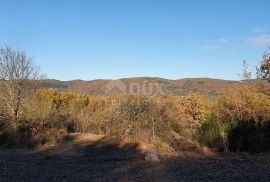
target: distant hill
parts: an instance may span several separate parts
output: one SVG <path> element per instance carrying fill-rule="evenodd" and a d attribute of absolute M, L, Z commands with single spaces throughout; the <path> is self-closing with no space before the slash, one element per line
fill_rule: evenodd
<path fill-rule="evenodd" d="M 145 92 L 149 95 L 158 95 L 164 93 L 170 93 L 174 95 L 184 96 L 191 91 L 198 92 L 206 94 L 210 97 L 215 97 L 221 91 L 230 88 L 242 82 L 238 81 L 232 81 L 216 79 L 204 78 L 188 78 L 176 80 L 171 80 L 162 78 L 154 77 L 137 77 L 135 78 L 125 78 L 117 80 L 95 80 L 91 81 L 75 80 L 70 81 L 48 80 L 43 80 L 40 84 L 40 88 L 52 88 L 63 91 L 72 91 L 82 93 L 86 93 L 92 95 L 102 95 L 114 93 L 125 92 L 129 93 L 131 92 L 136 93 Z"/>

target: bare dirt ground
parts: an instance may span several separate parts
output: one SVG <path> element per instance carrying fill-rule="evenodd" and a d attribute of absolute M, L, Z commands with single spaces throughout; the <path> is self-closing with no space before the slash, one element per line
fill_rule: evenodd
<path fill-rule="evenodd" d="M 99 136 L 89 137 L 78 137 L 62 144 L 34 151 L 20 150 L 0 150 L 0 181 L 95 181 L 166 181 L 236 181 L 270 181 L 270 154 L 261 154 L 251 155 L 242 153 L 238 154 L 218 154 L 208 155 L 183 153 L 178 155 L 168 155 L 162 158 L 160 163 L 153 163 L 149 162 L 144 159 L 145 153 L 148 150 L 143 148 L 138 144 L 119 143 L 116 139 Z"/>

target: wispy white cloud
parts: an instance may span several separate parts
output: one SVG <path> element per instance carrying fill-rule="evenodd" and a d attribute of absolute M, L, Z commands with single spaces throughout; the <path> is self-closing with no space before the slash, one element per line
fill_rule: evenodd
<path fill-rule="evenodd" d="M 249 46 L 270 46 L 270 34 L 259 34 L 261 35 L 251 37 L 233 38 L 221 38 L 214 41 L 211 41 L 207 42 L 201 46 L 201 48 L 206 49 L 231 49 Z"/>
<path fill-rule="evenodd" d="M 257 45 L 270 45 L 270 34 L 264 34 L 254 37 L 247 38 L 247 41 L 252 44 Z"/>

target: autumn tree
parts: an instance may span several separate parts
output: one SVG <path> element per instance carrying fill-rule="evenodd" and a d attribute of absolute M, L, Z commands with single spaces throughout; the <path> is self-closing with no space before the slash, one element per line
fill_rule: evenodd
<path fill-rule="evenodd" d="M 190 128 L 196 129 L 196 128 L 201 126 L 202 122 L 205 118 L 210 107 L 210 102 L 207 97 L 207 96 L 204 95 L 199 93 L 194 93 L 192 92 L 190 93 L 184 97 L 184 101 L 183 105 L 185 108 L 185 113 L 189 115 L 190 118 L 189 121 Z"/>
<path fill-rule="evenodd" d="M 258 77 L 268 81 L 269 83 L 270 81 L 270 57 L 269 52 L 265 51 L 264 56 L 263 54 L 262 60 L 258 68 L 257 67 L 257 71 Z M 270 47 L 269 48 L 270 50 Z"/>
<path fill-rule="evenodd" d="M 0 79 L 2 83 L 1 92 L 1 96 L 5 103 L 8 108 L 10 114 L 12 118 L 13 124 L 15 124 L 17 120 L 24 101 L 33 85 L 34 81 L 40 78 L 40 74 L 39 67 L 34 64 L 33 58 L 28 56 L 24 51 L 20 50 L 13 49 L 7 46 L 0 47 Z"/>

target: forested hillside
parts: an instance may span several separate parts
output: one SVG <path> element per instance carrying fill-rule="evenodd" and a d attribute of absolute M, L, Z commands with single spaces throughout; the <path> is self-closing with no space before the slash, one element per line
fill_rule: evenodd
<path fill-rule="evenodd" d="M 186 95 L 191 91 L 200 93 L 208 95 L 211 98 L 216 98 L 219 93 L 228 89 L 235 87 L 244 83 L 240 81 L 232 81 L 216 79 L 206 78 L 190 78 L 175 80 L 170 80 L 161 78 L 149 77 L 141 77 L 139 78 L 134 78 L 118 79 L 129 89 L 131 84 L 134 83 L 141 85 L 149 83 L 153 84 L 157 84 L 161 85 L 164 93 L 169 93 L 175 95 L 182 96 Z M 93 95 L 107 95 L 114 92 L 105 93 L 106 84 L 110 83 L 113 80 L 96 80 L 90 81 L 76 80 L 70 81 L 48 80 L 43 80 L 40 84 L 40 88 L 52 88 L 56 89 L 60 91 L 71 91 L 79 93 L 83 93 Z M 124 92 L 119 92 L 120 93 L 126 93 Z"/>

